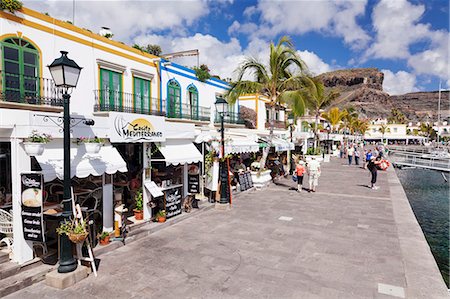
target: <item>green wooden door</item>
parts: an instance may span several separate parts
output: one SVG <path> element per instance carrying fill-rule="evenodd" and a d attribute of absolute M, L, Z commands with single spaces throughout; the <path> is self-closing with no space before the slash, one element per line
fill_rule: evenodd
<path fill-rule="evenodd" d="M 176 81 L 172 80 L 168 83 L 168 92 L 167 105 L 168 117 L 173 118 L 180 118 L 181 116 L 181 90 L 180 86 Z"/>
<path fill-rule="evenodd" d="M 3 84 L 2 88 L 4 92 L 5 99 L 8 101 L 21 102 L 33 104 L 40 104 L 40 98 L 39 100 L 40 90 L 39 65 L 39 53 L 35 47 L 32 44 L 25 40 L 20 38 L 8 38 L 2 42 L 2 54 L 3 70 L 2 74 L 3 80 Z"/>
<path fill-rule="evenodd" d="M 198 95 L 198 91 L 194 86 L 190 86 L 188 89 L 189 99 L 189 106 L 191 119 L 198 120 L 199 118 L 199 110 Z"/>
<path fill-rule="evenodd" d="M 101 83 L 100 98 L 100 103 L 101 107 L 109 107 L 110 110 L 115 111 L 123 111 L 122 96 L 122 74 L 114 71 L 104 69 L 100 69 L 100 79 Z"/>
<path fill-rule="evenodd" d="M 148 114 L 150 111 L 151 104 L 150 91 L 150 81 L 148 80 L 143 79 L 135 77 L 134 80 L 134 94 L 133 98 L 134 100 L 133 106 L 134 104 L 134 112 Z"/>

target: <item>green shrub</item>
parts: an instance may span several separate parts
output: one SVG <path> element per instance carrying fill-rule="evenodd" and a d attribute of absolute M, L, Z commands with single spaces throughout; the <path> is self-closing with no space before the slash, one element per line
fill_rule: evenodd
<path fill-rule="evenodd" d="M 321 153 L 321 149 L 319 148 L 308 148 L 306 154 L 307 155 L 320 155 Z"/>
<path fill-rule="evenodd" d="M 21 2 L 17 0 L 1 0 L 0 3 L 0 8 L 3 12 L 3 10 L 7 10 L 12 13 L 22 8 L 23 5 L 22 2 Z"/>

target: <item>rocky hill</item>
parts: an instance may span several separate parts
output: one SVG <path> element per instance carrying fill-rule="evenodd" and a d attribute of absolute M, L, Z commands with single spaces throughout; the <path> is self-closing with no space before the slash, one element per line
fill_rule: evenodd
<path fill-rule="evenodd" d="M 340 96 L 335 105 L 341 108 L 353 107 L 364 117 L 372 118 L 385 117 L 389 115 L 392 108 L 397 108 L 405 114 L 410 121 L 431 120 L 437 120 L 438 102 L 438 92 L 420 92 L 410 93 L 402 95 L 392 96 L 383 91 L 382 84 L 385 75 L 376 68 L 363 68 L 361 69 L 353 69 L 341 70 L 325 73 L 318 76 L 323 82 L 326 87 L 336 89 L 340 92 Z M 441 92 L 441 112 L 442 118 L 450 116 L 449 97 L 449 92 Z"/>

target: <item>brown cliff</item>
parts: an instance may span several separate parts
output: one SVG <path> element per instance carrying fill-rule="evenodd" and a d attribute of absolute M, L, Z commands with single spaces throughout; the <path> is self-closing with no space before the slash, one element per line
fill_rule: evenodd
<path fill-rule="evenodd" d="M 373 118 L 381 118 L 388 117 L 392 108 L 397 108 L 404 113 L 410 121 L 437 120 L 438 100 L 438 92 L 420 92 L 410 93 L 402 95 L 392 96 L 383 91 L 382 84 L 385 75 L 376 68 L 363 68 L 361 69 L 355 69 L 339 70 L 322 74 L 318 76 L 327 88 L 332 88 L 340 92 L 340 96 L 333 106 L 337 106 L 341 108 L 354 107 L 362 117 Z M 441 116 L 443 119 L 450 116 L 449 97 L 449 92 L 441 92 Z"/>

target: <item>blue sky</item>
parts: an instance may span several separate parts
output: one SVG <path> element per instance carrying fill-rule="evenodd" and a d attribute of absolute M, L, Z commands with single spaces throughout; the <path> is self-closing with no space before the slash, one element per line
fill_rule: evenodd
<path fill-rule="evenodd" d="M 385 73 L 384 90 L 391 94 L 401 94 L 409 92 L 437 90 L 441 79 L 443 88 L 449 88 L 449 3 L 445 0 L 342 0 L 338 1 L 324 0 L 294 0 L 288 1 L 240 0 L 126 1 L 75 1 L 75 25 L 97 31 L 103 26 L 110 27 L 115 35 L 113 39 L 130 44 L 159 44 L 165 53 L 193 49 L 200 49 L 200 62 L 208 65 L 213 73 L 225 78 L 233 76 L 233 72 L 245 56 L 255 56 L 263 61 L 268 55 L 268 44 L 283 35 L 290 36 L 300 55 L 314 75 L 337 69 L 360 67 L 377 67 Z M 25 6 L 63 20 L 72 20 L 73 0 L 48 1 L 24 0 Z M 181 58 L 177 62 L 189 66 L 195 65 L 197 60 L 192 58 Z"/>

